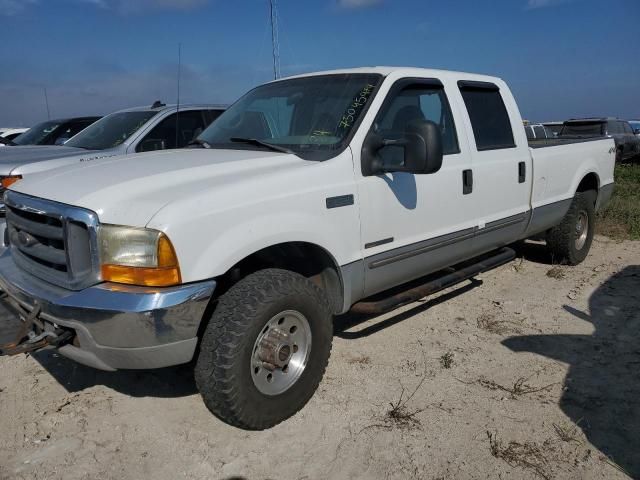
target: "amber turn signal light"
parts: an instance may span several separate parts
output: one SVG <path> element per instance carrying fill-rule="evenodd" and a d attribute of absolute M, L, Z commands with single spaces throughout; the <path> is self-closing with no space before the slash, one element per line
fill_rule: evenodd
<path fill-rule="evenodd" d="M 106 264 L 101 266 L 102 280 L 110 282 L 155 287 L 163 287 L 177 285 L 181 283 L 181 275 L 178 267 L 159 268 L 143 267 L 136 267 Z"/>
<path fill-rule="evenodd" d="M 1 182 L 2 187 L 6 189 L 21 179 L 22 179 L 22 175 L 14 175 L 12 176 L 6 176 L 2 177 Z"/>

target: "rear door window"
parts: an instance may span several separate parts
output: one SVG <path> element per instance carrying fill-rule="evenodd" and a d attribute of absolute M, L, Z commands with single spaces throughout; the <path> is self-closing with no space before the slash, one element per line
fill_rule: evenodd
<path fill-rule="evenodd" d="M 609 123 L 608 121 L 607 132 L 609 134 L 618 134 L 623 133 L 620 127 L 619 122 L 614 121 L 610 121 Z"/>
<path fill-rule="evenodd" d="M 483 82 L 462 81 L 458 83 L 471 123 L 478 152 L 479 151 L 509 148 L 515 148 L 515 144 L 511 124 L 507 110 L 497 85 Z"/>
<path fill-rule="evenodd" d="M 190 110 L 176 113 L 170 115 L 163 120 L 151 130 L 137 146 L 135 151 L 140 152 L 179 148 L 184 148 L 206 128 L 202 110 Z"/>

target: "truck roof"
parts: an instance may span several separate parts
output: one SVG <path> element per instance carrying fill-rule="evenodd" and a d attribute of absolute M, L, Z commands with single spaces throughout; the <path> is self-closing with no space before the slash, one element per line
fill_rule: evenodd
<path fill-rule="evenodd" d="M 574 122 L 593 122 L 593 123 L 610 121 L 615 120 L 621 120 L 615 117 L 588 117 L 586 118 L 573 118 L 566 121 L 565 123 Z"/>
<path fill-rule="evenodd" d="M 112 113 L 130 112 L 133 111 L 149 111 L 162 112 L 168 110 L 172 110 L 176 108 L 177 104 L 163 104 L 160 106 L 155 108 L 151 105 L 145 106 L 132 107 L 120 110 Z M 220 104 L 180 104 L 180 110 L 207 109 L 224 109 L 228 108 L 228 105 Z"/>
<path fill-rule="evenodd" d="M 466 72 L 412 67 L 390 66 L 373 66 L 371 67 L 364 67 L 341 69 L 306 73 L 292 76 L 280 79 L 274 81 L 311 76 L 315 76 L 333 74 L 345 74 L 360 73 L 379 74 L 385 76 L 396 73 L 409 77 L 454 77 L 458 78 L 464 76 L 466 79 L 491 82 L 503 81 L 498 77 Z"/>

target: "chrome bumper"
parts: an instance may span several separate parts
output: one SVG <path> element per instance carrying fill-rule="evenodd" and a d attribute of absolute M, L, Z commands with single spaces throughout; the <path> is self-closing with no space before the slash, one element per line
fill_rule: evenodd
<path fill-rule="evenodd" d="M 0 289 L 7 294 L 0 301 L 11 310 L 17 312 L 30 312 L 37 306 L 41 310 L 37 317 L 44 322 L 73 330 L 76 336 L 74 343 L 59 347 L 60 353 L 81 363 L 104 370 L 157 368 L 189 362 L 192 358 L 197 344 L 197 332 L 206 307 L 217 283 L 211 280 L 173 287 L 161 288 L 136 287 L 109 283 L 104 283 L 78 291 L 70 291 L 47 283 L 19 269 L 14 262 L 9 248 L 0 254 Z"/>

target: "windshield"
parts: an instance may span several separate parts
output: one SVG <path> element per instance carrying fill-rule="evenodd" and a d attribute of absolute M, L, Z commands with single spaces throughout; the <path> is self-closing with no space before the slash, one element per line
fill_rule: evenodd
<path fill-rule="evenodd" d="M 13 142 L 17 145 L 37 145 L 44 141 L 53 132 L 61 125 L 61 122 L 52 121 L 49 121 L 38 124 L 14 139 Z"/>
<path fill-rule="evenodd" d="M 640 129 L 640 121 L 630 121 L 629 123 L 633 130 L 635 131 Z"/>
<path fill-rule="evenodd" d="M 103 150 L 115 147 L 123 143 L 151 118 L 159 112 L 153 111 L 131 111 L 127 112 L 120 112 L 111 114 L 94 123 L 76 135 L 64 144 L 67 146 L 92 150 Z"/>
<path fill-rule="evenodd" d="M 252 149 L 267 149 L 269 146 L 243 142 L 242 139 L 252 139 L 286 148 L 303 158 L 313 160 L 324 160 L 333 156 L 346 145 L 354 128 L 359 123 L 382 78 L 379 74 L 332 74 L 279 81 L 261 86 L 251 91 L 232 106 L 198 137 L 213 148 Z"/>
<path fill-rule="evenodd" d="M 561 131 L 561 135 L 568 135 L 591 136 L 599 136 L 604 134 L 604 123 L 600 122 L 578 123 L 573 122 L 564 124 Z"/>

